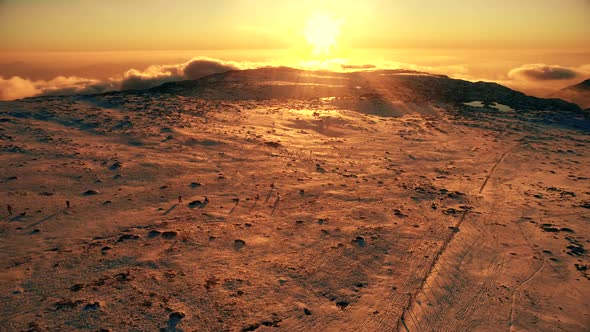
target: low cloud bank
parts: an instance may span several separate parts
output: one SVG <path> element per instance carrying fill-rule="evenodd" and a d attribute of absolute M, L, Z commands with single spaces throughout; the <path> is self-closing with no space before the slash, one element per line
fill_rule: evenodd
<path fill-rule="evenodd" d="M 505 77 L 496 81 L 499 83 L 534 96 L 546 98 L 560 98 L 577 104 L 583 107 L 590 106 L 589 100 L 590 96 L 589 92 L 565 92 L 561 90 L 567 87 L 581 82 L 581 81 L 590 77 L 590 64 L 586 64 L 574 67 L 567 67 L 555 65 L 539 64 L 526 64 L 509 70 Z"/>
<path fill-rule="evenodd" d="M 508 77 L 514 79 L 523 79 L 535 81 L 560 80 L 569 80 L 577 78 L 582 74 L 575 69 L 560 66 L 540 64 L 527 64 L 513 69 L 508 73 Z"/>
<path fill-rule="evenodd" d="M 23 79 L 17 76 L 7 79 L 0 77 L 0 100 L 10 100 L 22 98 L 36 95 L 42 92 L 38 89 L 34 83 L 29 80 Z"/>
<path fill-rule="evenodd" d="M 213 74 L 220 73 L 232 70 L 253 68 L 253 65 L 231 61 L 226 61 L 210 58 L 200 57 L 181 64 L 169 65 L 153 65 L 142 71 L 131 68 L 120 76 L 105 81 L 76 77 L 66 77 L 60 76 L 48 81 L 42 80 L 35 81 L 16 76 L 6 79 L 0 76 L 0 100 L 11 100 L 35 96 L 89 94 L 121 90 L 133 90 L 148 89 L 169 82 L 185 80 L 192 80 Z"/>
<path fill-rule="evenodd" d="M 297 65 L 280 61 L 270 62 L 245 62 L 227 61 L 205 57 L 197 57 L 183 63 L 167 65 L 153 65 L 144 70 L 130 69 L 118 76 L 105 80 L 88 79 L 74 76 L 68 77 L 60 76 L 50 80 L 32 80 L 15 76 L 11 78 L 4 78 L 0 76 L 0 100 L 11 100 L 36 96 L 86 94 L 92 94 L 123 90 L 139 90 L 148 89 L 169 82 L 198 79 L 210 75 L 235 70 L 253 69 L 268 66 L 289 66 L 304 69 L 314 68 L 339 71 L 381 69 L 406 69 L 439 74 L 445 74 L 456 77 L 465 77 L 468 72 L 466 65 L 425 66 L 389 61 L 381 61 L 371 64 L 362 64 L 351 63 L 343 59 L 337 59 L 322 61 L 302 61 Z"/>
<path fill-rule="evenodd" d="M 207 58 L 195 58 L 185 63 L 174 65 L 153 65 L 149 67 L 144 71 L 140 71 L 132 69 L 124 73 L 123 78 L 120 83 L 120 90 L 135 90 L 152 88 L 167 82 L 198 79 L 213 74 L 226 72 L 232 70 L 245 69 L 250 68 L 248 65 L 236 62 Z"/>
<path fill-rule="evenodd" d="M 16 76 L 9 78 L 0 77 L 0 100 L 11 100 L 35 96 L 84 94 L 102 93 L 111 91 L 148 89 L 169 82 L 185 80 L 193 80 L 214 74 L 234 70 L 252 69 L 267 66 L 294 65 L 283 62 L 266 62 L 262 63 L 227 61 L 205 57 L 198 57 L 183 63 L 167 65 L 152 65 L 144 70 L 130 69 L 115 77 L 105 80 L 92 79 L 73 76 L 68 77 L 59 76 L 50 80 L 31 80 Z M 334 59 L 323 61 L 303 61 L 293 67 L 305 69 L 310 68 L 345 71 L 380 69 L 404 69 L 430 73 L 447 75 L 451 77 L 474 81 L 478 80 L 493 81 L 527 93 L 543 97 L 549 97 L 557 91 L 565 86 L 577 83 L 583 78 L 590 77 L 590 65 L 585 65 L 578 67 L 564 67 L 555 65 L 537 64 L 526 64 L 509 70 L 507 74 L 495 79 L 476 78 L 471 74 L 468 64 L 454 64 L 434 66 L 426 66 L 383 60 L 371 63 L 351 63 L 344 59 Z"/>
<path fill-rule="evenodd" d="M 350 70 L 369 69 L 374 69 L 378 66 L 371 64 L 355 65 L 353 64 L 341 64 L 342 69 L 346 70 Z"/>

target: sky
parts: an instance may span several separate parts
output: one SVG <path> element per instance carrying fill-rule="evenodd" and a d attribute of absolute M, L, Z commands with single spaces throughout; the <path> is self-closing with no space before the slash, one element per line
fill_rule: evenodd
<path fill-rule="evenodd" d="M 241 49 L 272 49 L 294 47 L 300 42 L 301 27 L 308 18 L 317 12 L 326 12 L 345 21 L 342 30 L 342 42 L 353 48 L 561 48 L 578 49 L 590 46 L 590 0 L 412 0 L 317 1 L 241 0 L 98 0 L 0 0 L 0 37 L 2 50 L 69 51 Z"/>
<path fill-rule="evenodd" d="M 192 0 L 0 0 L 0 87 L 5 91 L 12 85 L 5 82 L 15 76 L 36 85 L 61 76 L 94 80 L 119 79 L 132 69 L 143 72 L 155 65 L 182 65 L 194 58 L 214 58 L 220 61 L 242 61 L 244 67 L 264 63 L 270 64 L 320 66 L 348 63 L 392 67 L 409 67 L 471 80 L 489 80 L 541 94 L 585 77 L 590 71 L 590 0 L 387 0 L 341 1 L 218 0 L 214 1 Z M 535 79 L 534 69 L 546 73 L 552 79 Z M 575 71 L 575 75 L 554 75 L 563 70 Z M 534 75 L 519 74 L 532 70 Z"/>

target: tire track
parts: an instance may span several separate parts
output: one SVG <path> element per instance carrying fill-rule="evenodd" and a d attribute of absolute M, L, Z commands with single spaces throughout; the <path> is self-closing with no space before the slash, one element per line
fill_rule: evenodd
<path fill-rule="evenodd" d="M 398 321 L 397 330 L 400 332 L 402 325 L 407 332 L 410 331 L 407 325 L 408 320 L 405 313 L 411 312 L 412 308 L 420 305 L 416 299 L 419 293 L 423 292 L 428 279 L 435 276 L 433 271 L 439 271 L 434 267 L 438 264 L 441 264 L 441 256 L 446 251 L 450 244 L 456 237 L 457 232 L 452 232 L 437 252 L 418 290 L 409 296 L 408 305 L 403 308 L 403 312 Z M 495 264 L 491 272 L 486 278 L 479 291 L 474 297 L 476 301 L 481 302 L 486 290 L 490 288 L 497 277 L 503 268 L 504 258 L 499 264 Z M 516 145 L 513 145 L 500 155 L 490 170 L 479 190 L 481 194 L 498 167 L 505 158 L 509 152 L 511 152 Z M 458 313 L 463 313 L 463 317 L 467 317 L 469 311 L 473 313 L 478 310 L 482 303 L 480 303 L 478 307 L 470 308 L 471 303 L 466 303 L 464 307 Z M 469 211 L 465 209 L 460 219 L 455 226 L 459 230 L 464 222 Z M 470 253 L 466 252 L 462 259 L 463 259 Z M 422 312 L 425 318 L 429 314 Z M 414 326 L 422 330 L 420 326 L 416 324 Z M 471 252 L 472 259 L 473 254 Z M 430 327 L 434 330 L 434 327 Z"/>
<path fill-rule="evenodd" d="M 540 265 L 531 275 L 513 289 L 512 296 L 511 308 L 510 313 L 510 331 L 515 331 L 514 326 L 515 309 L 516 301 L 516 297 L 517 291 L 520 295 L 520 289 L 528 283 L 536 276 L 538 275 L 543 268 L 545 264 L 545 258 L 544 256 L 542 262 Z"/>
<path fill-rule="evenodd" d="M 516 310 L 517 294 L 520 294 L 520 289 L 524 286 L 537 276 L 545 266 L 546 258 L 544 255 L 540 255 L 538 251 L 533 246 L 530 242 L 528 237 L 526 236 L 521 224 L 522 220 L 516 222 L 518 228 L 521 235 L 533 253 L 534 253 L 543 257 L 543 259 L 539 267 L 528 277 L 516 286 L 513 290 L 511 296 L 511 304 L 509 318 L 509 331 L 515 331 L 514 324 L 515 320 Z"/>
<path fill-rule="evenodd" d="M 493 175 L 495 171 L 499 164 L 503 161 L 506 156 L 514 147 L 515 146 L 513 146 L 502 154 L 499 159 L 498 159 L 490 170 L 490 171 L 480 188 L 479 193 L 482 193 L 485 188 L 486 187 L 488 182 Z"/>

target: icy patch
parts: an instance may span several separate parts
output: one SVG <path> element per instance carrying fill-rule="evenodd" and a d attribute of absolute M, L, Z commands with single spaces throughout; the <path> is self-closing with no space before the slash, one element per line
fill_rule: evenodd
<path fill-rule="evenodd" d="M 484 103 L 481 101 L 471 101 L 473 102 L 464 103 L 464 105 L 474 107 L 484 107 Z"/>
<path fill-rule="evenodd" d="M 509 106 L 497 103 L 498 102 L 493 102 L 495 103 L 491 106 L 494 108 L 498 109 L 499 111 L 506 112 L 511 112 L 515 110 Z"/>
<path fill-rule="evenodd" d="M 505 112 L 510 112 L 515 110 L 511 108 L 512 107 L 506 105 L 495 102 L 491 105 L 489 105 L 489 107 L 497 109 L 498 111 Z M 486 107 L 486 103 L 485 105 L 483 101 L 473 101 L 471 102 L 463 103 L 464 105 L 472 107 L 476 107 L 481 108 Z"/>

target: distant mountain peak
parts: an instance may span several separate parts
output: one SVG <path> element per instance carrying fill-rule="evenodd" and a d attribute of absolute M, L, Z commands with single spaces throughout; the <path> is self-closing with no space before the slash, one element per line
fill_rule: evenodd
<path fill-rule="evenodd" d="M 583 91 L 590 92 L 590 79 L 587 79 L 577 84 L 570 86 L 567 87 L 561 90 L 564 91 L 570 90 Z"/>
<path fill-rule="evenodd" d="M 583 108 L 587 108 L 590 107 L 590 78 L 577 84 L 569 86 L 560 90 L 556 92 L 553 96 L 572 102 L 578 105 Z"/>

